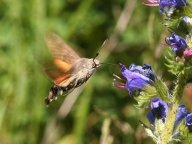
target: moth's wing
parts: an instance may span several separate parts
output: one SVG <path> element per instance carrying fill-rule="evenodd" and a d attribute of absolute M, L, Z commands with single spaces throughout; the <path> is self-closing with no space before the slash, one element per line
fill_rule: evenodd
<path fill-rule="evenodd" d="M 73 64 L 76 60 L 80 58 L 80 56 L 68 45 L 56 34 L 54 33 L 49 33 L 46 38 L 47 47 L 48 47 L 54 59 L 58 59 L 63 61 L 64 62 L 68 64 Z"/>
<path fill-rule="evenodd" d="M 70 70 L 72 65 L 66 63 L 61 60 L 57 59 L 54 59 L 52 62 L 47 65 L 44 65 L 44 69 L 43 69 L 46 74 L 52 79 L 55 84 L 59 84 L 61 82 L 65 80 L 71 76 L 71 72 Z"/>
<path fill-rule="evenodd" d="M 62 71 L 57 68 L 53 67 L 48 67 L 50 68 L 45 68 L 44 70 L 47 75 L 53 80 L 56 85 L 57 85 L 63 81 L 67 79 L 71 76 L 71 73 L 65 72 Z"/>
<path fill-rule="evenodd" d="M 72 66 L 75 62 L 77 60 L 80 58 L 78 54 L 68 45 L 56 34 L 54 33 L 49 33 L 46 38 L 46 42 L 47 46 L 49 49 L 52 55 L 53 59 L 52 63 L 49 64 L 49 66 L 46 66 L 45 71 L 47 74 L 56 84 L 68 78 L 70 75 L 69 73 Z"/>

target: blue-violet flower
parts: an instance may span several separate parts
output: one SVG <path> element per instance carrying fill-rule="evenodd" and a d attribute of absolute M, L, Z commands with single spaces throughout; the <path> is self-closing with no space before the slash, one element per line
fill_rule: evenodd
<path fill-rule="evenodd" d="M 143 87 L 144 89 L 144 85 L 147 84 L 152 85 L 152 83 L 155 78 L 154 72 L 153 71 L 150 65 L 145 64 L 142 68 L 142 66 L 137 66 L 133 64 L 131 65 L 130 66 L 128 70 L 123 64 L 120 64 L 121 72 L 123 76 L 126 80 L 125 79 L 125 83 L 120 82 L 118 83 L 113 83 L 119 88 L 124 88 L 128 90 L 129 94 L 133 93 L 131 92 L 140 91 Z M 118 78 L 117 75 L 116 77 Z"/>
<path fill-rule="evenodd" d="M 182 120 L 184 118 L 187 116 L 188 112 L 186 109 L 187 108 L 183 105 L 180 105 L 178 108 L 176 116 L 175 125 L 175 126 L 179 125 L 179 124 Z"/>
<path fill-rule="evenodd" d="M 188 24 L 192 25 L 192 18 L 191 18 L 187 16 L 186 15 L 183 19 L 184 22 Z"/>
<path fill-rule="evenodd" d="M 186 125 L 191 133 L 192 131 L 192 113 L 191 113 L 187 115 L 186 120 Z"/>
<path fill-rule="evenodd" d="M 179 56 L 182 54 L 185 49 L 186 47 L 187 49 L 187 44 L 185 39 L 173 33 L 168 39 L 167 37 L 167 42 L 170 46 L 171 45 L 173 51 Z"/>
<path fill-rule="evenodd" d="M 167 9 L 173 8 L 173 9 L 177 8 L 181 6 L 186 6 L 186 0 L 148 0 L 144 2 L 145 5 L 150 6 L 160 6 L 160 12 L 162 13 L 167 11 Z"/>
<path fill-rule="evenodd" d="M 164 123 L 165 121 L 165 119 L 168 113 L 168 107 L 167 103 L 163 101 L 159 98 L 156 98 L 152 100 L 151 103 L 151 110 L 148 112 L 147 117 L 151 124 L 154 124 L 156 118 L 157 119 L 161 119 Z"/>

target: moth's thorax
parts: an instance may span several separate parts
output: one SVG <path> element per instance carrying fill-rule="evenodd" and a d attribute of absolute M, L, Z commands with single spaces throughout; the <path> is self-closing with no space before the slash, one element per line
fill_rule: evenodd
<path fill-rule="evenodd" d="M 99 61 L 95 59 L 91 58 L 93 59 L 83 58 L 81 58 L 77 60 L 73 65 L 69 72 L 71 76 L 69 78 L 62 82 L 57 85 L 61 86 L 65 86 L 64 87 L 68 85 L 69 84 L 70 84 L 74 87 L 78 87 L 79 86 L 88 80 L 91 76 L 96 70 L 100 65 Z"/>
<path fill-rule="evenodd" d="M 100 65 L 100 64 L 99 60 L 91 58 L 92 59 L 85 58 L 81 58 L 75 62 L 72 68 L 72 71 L 75 73 L 81 72 L 86 73 L 93 73 Z"/>

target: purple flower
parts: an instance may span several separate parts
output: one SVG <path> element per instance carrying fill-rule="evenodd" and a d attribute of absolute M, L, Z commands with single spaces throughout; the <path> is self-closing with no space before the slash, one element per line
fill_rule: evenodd
<path fill-rule="evenodd" d="M 180 55 L 180 53 L 182 53 L 185 49 L 186 47 L 187 49 L 187 44 L 185 39 L 173 33 L 168 39 L 167 37 L 167 42 L 170 46 L 171 45 L 173 51 L 178 55 Z"/>
<path fill-rule="evenodd" d="M 144 2 L 145 5 L 150 6 L 160 6 L 161 8 L 170 7 L 175 7 L 176 8 L 182 6 L 186 6 L 186 0 L 148 0 Z"/>
<path fill-rule="evenodd" d="M 155 80 L 155 76 L 154 72 L 149 64 L 144 64 L 143 69 L 143 75 L 144 75 L 154 81 Z"/>
<path fill-rule="evenodd" d="M 163 122 L 165 122 L 165 119 L 167 115 L 168 111 L 168 107 L 167 103 L 163 101 L 159 98 L 156 98 L 152 100 L 151 103 L 151 110 L 148 112 L 147 117 L 151 124 L 154 124 L 156 118 L 157 119 L 162 119 Z"/>
<path fill-rule="evenodd" d="M 151 79 L 152 80 L 156 79 L 155 78 L 154 72 L 153 71 L 150 65 L 148 64 L 144 64 L 142 68 L 142 66 L 137 66 L 133 64 L 131 66 L 130 64 L 129 70 L 133 72 L 137 72 Z"/>
<path fill-rule="evenodd" d="M 188 24 L 192 25 L 192 18 L 191 18 L 187 16 L 186 15 L 183 19 L 183 21 L 186 23 L 190 23 Z"/>
<path fill-rule="evenodd" d="M 162 8 L 167 7 L 175 7 L 176 8 L 182 6 L 186 6 L 186 0 L 160 0 L 160 5 Z"/>
<path fill-rule="evenodd" d="M 180 105 L 178 108 L 176 116 L 175 125 L 175 126 L 179 125 L 179 124 L 182 120 L 184 118 L 187 116 L 188 112 L 186 109 L 187 108 L 183 105 Z"/>
<path fill-rule="evenodd" d="M 182 120 L 182 119 L 186 118 L 185 123 L 185 124 L 188 128 L 191 133 L 192 131 L 192 113 L 189 113 L 185 106 L 184 105 L 180 105 L 177 112 L 175 123 L 175 128 L 178 124 L 179 126 L 179 124 Z"/>
<path fill-rule="evenodd" d="M 115 86 L 117 86 L 119 88 L 124 88 L 128 90 L 129 94 L 133 93 L 131 92 L 139 91 L 145 86 L 143 85 L 150 84 L 148 85 L 152 84 L 152 80 L 154 80 L 154 74 L 153 70 L 152 70 L 150 65 L 146 65 L 146 63 L 143 67 L 141 66 L 137 66 L 133 64 L 131 65 L 130 66 L 128 70 L 124 65 L 120 64 L 121 72 L 123 76 L 126 80 L 125 79 L 125 83 L 119 82 L 121 83 L 116 83 Z M 116 77 L 118 78 L 117 75 Z"/>
<path fill-rule="evenodd" d="M 184 58 L 188 60 L 192 59 L 192 49 L 188 48 L 187 47 L 183 53 L 184 57 Z"/>
<path fill-rule="evenodd" d="M 186 120 L 186 125 L 191 133 L 192 131 L 192 113 L 191 113 L 187 115 Z"/>
<path fill-rule="evenodd" d="M 150 6 L 160 6 L 160 11 L 161 13 L 166 12 L 167 12 L 167 9 L 173 8 L 173 9 L 177 8 L 181 6 L 186 6 L 186 0 L 148 0 L 144 2 L 145 5 Z"/>

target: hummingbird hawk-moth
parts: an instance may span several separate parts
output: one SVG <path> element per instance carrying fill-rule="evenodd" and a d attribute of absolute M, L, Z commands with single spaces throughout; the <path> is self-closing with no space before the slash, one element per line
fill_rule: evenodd
<path fill-rule="evenodd" d="M 46 38 L 46 43 L 49 50 L 52 55 L 53 60 L 52 61 L 53 68 L 44 70 L 47 74 L 52 80 L 54 84 L 51 88 L 48 95 L 45 99 L 45 103 L 48 105 L 52 100 L 57 99 L 57 96 L 71 91 L 75 88 L 76 88 L 80 86 L 88 80 L 100 65 L 100 61 L 94 58 L 82 58 L 68 45 L 56 34 L 54 33 L 50 33 Z"/>

